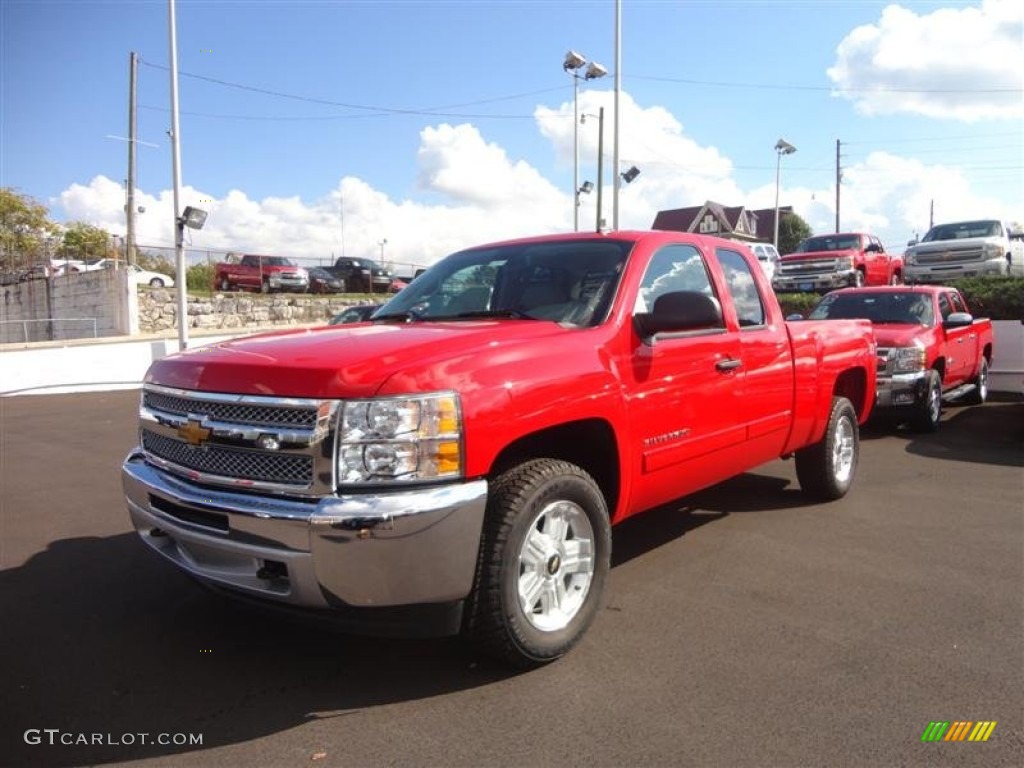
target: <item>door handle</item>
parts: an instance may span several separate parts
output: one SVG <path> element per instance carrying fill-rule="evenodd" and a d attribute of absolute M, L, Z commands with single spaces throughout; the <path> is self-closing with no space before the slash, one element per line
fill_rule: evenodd
<path fill-rule="evenodd" d="M 721 372 L 728 372 L 740 368 L 742 364 L 741 360 L 731 359 L 718 361 L 716 364 L 716 369 Z"/>

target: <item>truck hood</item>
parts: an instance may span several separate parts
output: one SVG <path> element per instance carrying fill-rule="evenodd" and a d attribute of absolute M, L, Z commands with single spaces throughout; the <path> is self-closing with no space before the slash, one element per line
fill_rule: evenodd
<path fill-rule="evenodd" d="M 192 349 L 153 362 L 144 381 L 170 387 L 223 393 L 312 398 L 368 397 L 378 393 L 384 383 L 397 372 L 416 376 L 420 385 L 430 389 L 433 371 L 450 383 L 454 374 L 486 367 L 489 360 L 529 359 L 535 357 L 545 338 L 565 335 L 567 331 L 552 321 L 504 320 L 481 321 L 359 324 L 270 333 L 231 340 Z"/>
<path fill-rule="evenodd" d="M 921 338 L 928 330 L 926 326 L 905 324 L 874 324 L 873 331 L 877 345 L 881 347 L 898 347 L 913 346 L 915 339 Z"/>
<path fill-rule="evenodd" d="M 940 251 L 959 251 L 980 249 L 987 244 L 1000 244 L 1004 242 L 998 237 L 978 237 L 974 238 L 963 238 L 952 240 L 942 240 L 923 242 L 910 246 L 907 250 L 916 253 L 924 253 Z"/>

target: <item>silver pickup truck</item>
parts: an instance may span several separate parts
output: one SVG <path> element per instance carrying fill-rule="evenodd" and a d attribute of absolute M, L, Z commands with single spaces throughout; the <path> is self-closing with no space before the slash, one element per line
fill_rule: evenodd
<path fill-rule="evenodd" d="M 942 283 L 961 277 L 1024 275 L 1024 243 L 1019 232 L 1013 232 L 1007 224 L 995 219 L 946 223 L 932 227 L 919 242 L 911 240 L 904 255 L 904 274 L 906 283 Z"/>

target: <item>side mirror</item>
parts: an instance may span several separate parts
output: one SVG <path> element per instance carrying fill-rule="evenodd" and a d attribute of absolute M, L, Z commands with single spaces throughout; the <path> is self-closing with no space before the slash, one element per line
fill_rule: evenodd
<path fill-rule="evenodd" d="M 785 321 L 801 321 L 805 319 L 803 315 L 799 313 L 794 313 L 785 317 Z"/>
<path fill-rule="evenodd" d="M 912 239 L 906 242 L 908 247 L 916 245 L 918 243 L 918 239 Z"/>
<path fill-rule="evenodd" d="M 656 299 L 651 312 L 636 314 L 634 318 L 638 332 L 642 338 L 649 338 L 661 332 L 681 332 L 724 327 L 721 308 L 717 300 L 700 292 L 690 291 L 676 291 L 663 294 Z"/>
<path fill-rule="evenodd" d="M 943 321 L 943 328 L 950 329 L 965 327 L 972 325 L 975 320 L 971 314 L 964 312 L 953 312 Z"/>

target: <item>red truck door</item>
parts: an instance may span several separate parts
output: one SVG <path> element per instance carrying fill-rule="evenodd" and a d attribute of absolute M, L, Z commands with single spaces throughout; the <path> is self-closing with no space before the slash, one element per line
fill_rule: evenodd
<path fill-rule="evenodd" d="M 786 329 L 780 325 L 771 325 L 768 312 L 751 265 L 738 251 L 720 247 L 714 253 L 724 278 L 725 291 L 729 294 L 739 332 L 741 367 L 737 372 L 737 420 L 746 425 L 746 442 L 747 461 L 761 463 L 777 457 L 782 452 L 793 421 L 794 374 L 791 347 Z"/>
<path fill-rule="evenodd" d="M 662 334 L 647 344 L 633 334 L 633 345 L 620 366 L 628 412 L 627 421 L 638 460 L 638 475 L 631 508 L 640 509 L 656 506 L 736 473 L 737 458 L 741 455 L 746 430 L 737 414 L 737 376 L 742 376 L 738 333 L 727 329 L 724 322 L 718 327 L 673 334 Z M 634 312 L 648 312 L 657 297 L 666 292 L 685 290 L 702 292 L 715 296 L 704 259 L 694 245 L 672 244 L 661 247 L 652 257 L 643 276 Z"/>
<path fill-rule="evenodd" d="M 946 358 L 946 374 L 944 380 L 944 390 L 972 379 L 979 355 L 977 331 L 971 326 L 944 329 Z M 949 290 L 940 294 L 939 299 L 940 315 L 944 323 L 953 312 L 965 313 L 968 309 L 957 291 Z"/>

